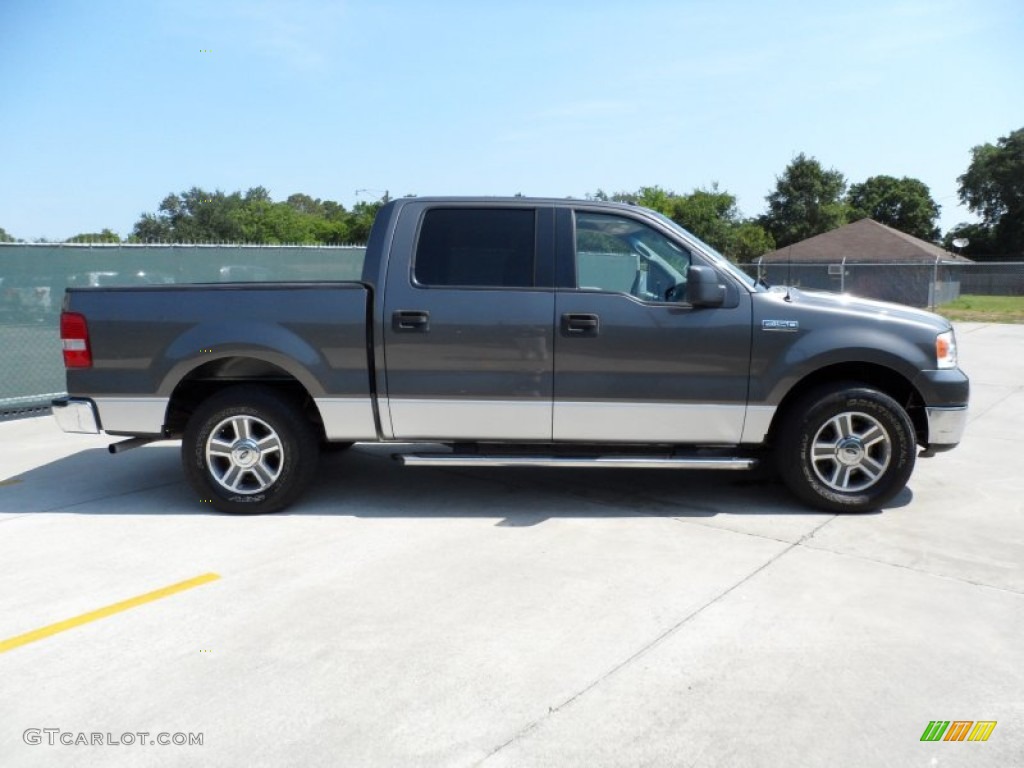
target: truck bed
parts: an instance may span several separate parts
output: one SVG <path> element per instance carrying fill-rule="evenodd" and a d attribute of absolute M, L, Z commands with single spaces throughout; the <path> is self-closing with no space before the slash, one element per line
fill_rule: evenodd
<path fill-rule="evenodd" d="M 328 438 L 342 439 L 376 438 L 370 356 L 370 287 L 359 282 L 292 282 L 284 283 L 231 283 L 113 288 L 71 288 L 66 294 L 64 310 L 84 314 L 88 320 L 93 366 L 68 370 L 68 394 L 95 401 L 103 429 L 114 434 L 153 435 L 164 433 L 164 414 L 172 394 L 181 386 L 201 387 L 203 381 L 293 379 L 302 384 L 320 411 Z"/>

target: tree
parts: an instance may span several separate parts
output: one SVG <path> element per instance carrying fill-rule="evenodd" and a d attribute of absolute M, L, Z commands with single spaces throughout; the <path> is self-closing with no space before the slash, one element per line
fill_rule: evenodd
<path fill-rule="evenodd" d="M 661 187 L 653 186 L 655 187 L 642 187 L 638 192 L 619 192 L 610 194 L 599 188 L 595 193 L 588 193 L 585 198 L 605 202 L 620 202 L 638 204 L 640 197 L 644 194 L 644 190 L 649 190 L 651 195 L 656 195 Z"/>
<path fill-rule="evenodd" d="M 166 213 L 170 219 L 175 240 L 189 242 L 238 242 L 242 237 L 241 229 L 233 215 L 242 205 L 242 195 L 237 192 L 228 195 L 219 190 L 210 193 L 196 186 L 178 196 L 168 196 L 161 206 L 161 211 Z"/>
<path fill-rule="evenodd" d="M 720 190 L 714 183 L 711 189 L 695 189 L 691 194 L 678 196 L 673 201 L 668 215 L 675 221 L 698 237 L 724 253 L 730 250 L 736 228 L 740 219 L 735 196 Z"/>
<path fill-rule="evenodd" d="M 152 240 L 168 242 L 238 242 L 242 237 L 242 232 L 233 214 L 243 205 L 241 193 L 237 192 L 228 195 L 218 190 L 211 193 L 196 186 L 178 195 L 170 194 L 163 199 L 156 214 L 143 214 L 133 229 L 133 240 L 144 242 Z"/>
<path fill-rule="evenodd" d="M 982 223 L 961 223 L 954 227 L 945 234 L 942 241 L 943 247 L 948 251 L 974 259 L 981 257 L 989 257 L 997 252 L 993 230 Z M 954 240 L 967 239 L 968 245 L 961 247 L 954 246 Z"/>
<path fill-rule="evenodd" d="M 82 233 L 68 239 L 64 242 L 73 243 L 120 243 L 122 239 L 108 228 L 104 228 L 100 233 Z"/>
<path fill-rule="evenodd" d="M 775 247 L 771 235 L 756 221 L 743 218 L 737 205 L 736 196 L 719 189 L 717 183 L 713 183 L 710 189 L 698 188 L 688 195 L 677 196 L 670 217 L 696 236 L 714 247 L 731 260 L 738 262 L 752 261 Z"/>
<path fill-rule="evenodd" d="M 242 208 L 235 218 L 245 241 L 269 244 L 316 244 L 318 240 L 315 233 L 317 218 L 300 212 L 287 203 L 275 203 L 260 200 Z"/>
<path fill-rule="evenodd" d="M 621 200 L 625 202 L 631 202 L 671 217 L 678 195 L 659 186 L 643 186 L 637 193 L 630 195 L 628 200 Z"/>
<path fill-rule="evenodd" d="M 257 187 L 253 187 L 246 191 L 244 199 L 245 203 L 258 202 L 271 202 L 270 192 L 265 187 L 259 186 Z"/>
<path fill-rule="evenodd" d="M 932 198 L 928 186 L 917 179 L 905 177 L 899 179 L 886 175 L 872 176 L 860 184 L 852 184 L 846 197 L 850 220 L 869 218 L 908 234 L 930 242 L 938 241 L 940 231 L 936 223 L 941 208 Z"/>
<path fill-rule="evenodd" d="M 321 201 L 304 194 L 296 193 L 289 196 L 286 201 L 289 206 L 301 213 L 313 215 L 320 215 L 321 211 Z"/>
<path fill-rule="evenodd" d="M 753 220 L 749 220 L 741 223 L 734 229 L 732 242 L 729 248 L 722 253 L 738 263 L 752 262 L 761 256 L 775 249 L 776 245 L 772 237 L 760 224 Z"/>
<path fill-rule="evenodd" d="M 368 239 L 372 225 L 377 213 L 384 204 L 381 200 L 373 203 L 361 202 L 356 203 L 349 215 L 348 226 L 348 235 L 352 242 L 360 242 L 365 243 Z"/>
<path fill-rule="evenodd" d="M 778 248 L 832 230 L 848 222 L 847 208 L 842 198 L 846 187 L 845 177 L 835 169 L 825 170 L 817 160 L 800 153 L 786 168 L 781 176 L 776 178 L 776 189 L 767 196 L 768 210 L 758 221 L 773 238 Z"/>
<path fill-rule="evenodd" d="M 258 185 L 242 193 L 208 192 L 197 186 L 179 194 L 170 194 L 163 199 L 156 213 L 144 213 L 136 223 L 128 242 L 248 242 L 264 244 L 298 243 L 303 244 L 340 244 L 365 241 L 381 203 L 360 203 L 350 212 L 337 202 L 315 198 L 301 193 L 292 194 L 284 201 L 274 203 L 267 188 Z"/>
<path fill-rule="evenodd" d="M 7 231 L 0 226 L 0 242 L 15 242 L 15 238 L 14 238 L 6 232 Z"/>
<path fill-rule="evenodd" d="M 966 172 L 958 178 L 960 199 L 973 212 L 981 216 L 983 226 L 991 232 L 994 248 L 1001 253 L 1016 254 L 1024 253 L 1024 127 L 998 139 L 995 145 L 988 143 L 974 147 L 971 151 L 971 161 Z"/>
<path fill-rule="evenodd" d="M 147 243 L 152 242 L 166 242 L 171 240 L 171 225 L 165 218 L 154 214 L 144 213 L 133 227 L 133 231 L 129 238 L 129 242 Z"/>

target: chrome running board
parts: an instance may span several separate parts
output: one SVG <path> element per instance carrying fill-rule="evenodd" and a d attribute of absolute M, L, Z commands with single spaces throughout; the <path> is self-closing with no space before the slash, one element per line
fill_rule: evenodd
<path fill-rule="evenodd" d="M 635 456 L 598 456 L 588 457 L 524 455 L 514 456 L 463 454 L 394 454 L 394 458 L 407 466 L 425 466 L 429 467 L 450 466 L 519 467 L 615 468 L 652 469 L 687 469 L 750 470 L 757 465 L 757 458 L 727 457 Z"/>

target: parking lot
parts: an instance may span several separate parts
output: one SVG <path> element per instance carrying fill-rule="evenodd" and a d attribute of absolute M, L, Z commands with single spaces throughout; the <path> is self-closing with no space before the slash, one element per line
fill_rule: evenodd
<path fill-rule="evenodd" d="M 878 514 L 839 516 L 809 511 L 766 475 L 641 470 L 439 469 L 400 467 L 385 446 L 365 446 L 323 457 L 319 480 L 299 503 L 283 514 L 245 518 L 215 514 L 190 492 L 181 472 L 177 443 L 160 443 L 112 457 L 105 450 L 112 438 L 62 434 L 48 416 L 0 424 L 0 765 L 514 766 L 1024 766 L 1024 418 L 1024 325 L 958 325 L 962 366 L 972 378 L 971 416 L 964 443 L 954 452 L 919 461 L 908 490 Z M 988 741 L 921 742 L 922 732 L 933 721 L 997 721 Z M 155 744 L 157 734 L 201 734 L 202 744 Z M 215 573 L 163 596 L 150 593 Z M 52 624 L 93 614 L 60 632 Z"/>

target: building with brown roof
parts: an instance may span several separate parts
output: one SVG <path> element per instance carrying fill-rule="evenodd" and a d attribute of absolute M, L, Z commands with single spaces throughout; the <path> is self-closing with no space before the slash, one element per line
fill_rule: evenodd
<path fill-rule="evenodd" d="M 757 260 L 759 273 L 770 282 L 823 290 L 852 293 L 861 296 L 919 306 L 930 306 L 955 299 L 959 294 L 958 265 L 974 263 L 969 259 L 952 253 L 941 247 L 869 219 L 861 220 L 765 254 Z"/>

